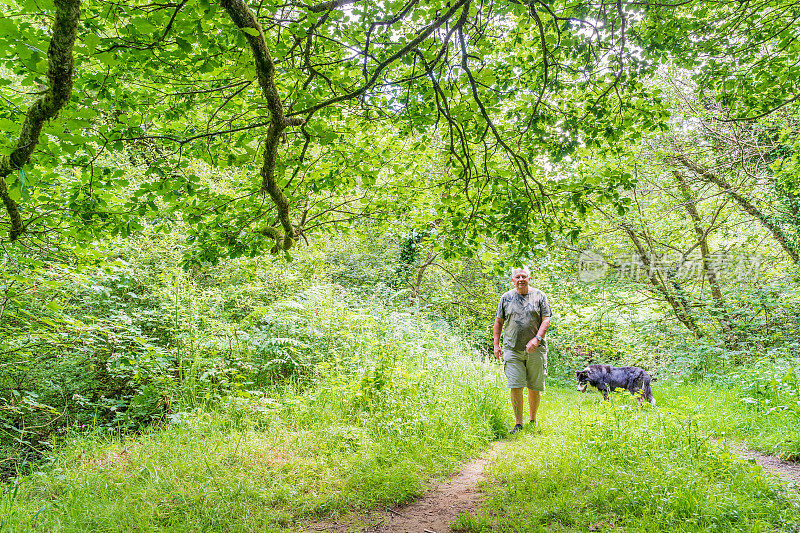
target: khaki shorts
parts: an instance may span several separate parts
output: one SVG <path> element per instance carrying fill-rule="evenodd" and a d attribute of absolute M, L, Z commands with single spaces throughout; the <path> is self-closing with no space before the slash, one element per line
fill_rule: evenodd
<path fill-rule="evenodd" d="M 532 353 L 528 354 L 524 350 L 520 352 L 504 348 L 503 355 L 504 367 L 504 371 L 507 378 L 509 389 L 522 388 L 526 387 L 531 390 L 538 391 L 545 391 L 545 379 L 547 375 L 547 351 L 538 348 Z"/>

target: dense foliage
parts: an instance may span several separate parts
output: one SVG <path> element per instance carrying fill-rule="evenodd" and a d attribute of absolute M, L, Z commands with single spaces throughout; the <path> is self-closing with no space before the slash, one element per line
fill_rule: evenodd
<path fill-rule="evenodd" d="M 84 530 L 110 523 L 163 528 L 250 530 L 289 527 L 301 518 L 405 501 L 506 430 L 509 414 L 497 367 L 488 364 L 494 310 L 511 265 L 527 264 L 553 307 L 549 370 L 561 419 L 575 424 L 548 428 L 568 448 L 557 462 L 501 463 L 498 477 L 507 481 L 492 497 L 488 513 L 460 521 L 465 529 L 532 528 L 558 523 L 566 530 L 606 523 L 623 530 L 677 527 L 791 530 L 793 505 L 781 492 L 705 440 L 727 436 L 789 459 L 800 458 L 800 215 L 800 119 L 796 4 L 773 0 L 757 3 L 484 0 L 282 3 L 239 0 L 111 3 L 92 0 L 4 0 L 0 13 L 0 412 L 0 527 Z M 641 412 L 619 402 L 602 408 L 560 390 L 581 366 L 597 362 L 641 365 L 659 379 L 666 410 Z M 622 472 L 634 460 L 649 482 L 625 488 L 590 479 L 604 468 Z M 586 489 L 561 503 L 555 490 L 539 495 L 548 508 L 525 514 L 523 495 L 557 486 Z M 264 479 L 234 480 L 250 467 Z M 295 458 L 272 452 L 288 447 L 300 450 Z M 195 454 L 186 462 L 176 441 Z"/>
<path fill-rule="evenodd" d="M 640 2 L 392 1 L 365 4 L 348 0 L 305 4 L 187 1 L 163 4 L 44 1 L 6 3 L 0 36 L 0 60 L 4 64 L 2 117 L 4 129 L 0 189 L 11 239 L 53 240 L 53 231 L 74 241 L 102 231 L 125 235 L 141 227 L 140 215 L 160 213 L 189 222 L 193 252 L 185 260 L 194 262 L 288 248 L 314 229 L 358 216 L 383 216 L 400 211 L 449 235 L 444 244 L 468 254 L 487 236 L 533 245 L 552 239 L 552 233 L 577 235 L 576 215 L 595 202 L 624 211 L 617 188 L 631 185 L 631 173 L 610 169 L 597 180 L 579 172 L 569 184 L 553 178 L 553 163 L 584 159 L 586 149 L 617 155 L 623 146 L 665 126 L 668 115 L 662 88 L 648 83 L 654 73 L 669 63 L 690 69 L 703 97 L 717 98 L 733 121 L 785 109 L 796 100 L 796 81 L 789 73 L 798 42 L 793 39 L 797 5 L 775 1 L 737 7 L 696 2 L 670 4 Z M 431 192 L 434 200 L 421 218 L 406 206 L 422 190 Z M 232 180 L 224 186 L 202 182 L 202 171 L 228 174 Z M 399 203 L 373 193 L 387 186 L 405 188 Z M 426 175 L 399 171 L 426 151 L 434 152 L 415 163 Z M 121 157 L 141 170 L 135 178 Z"/>

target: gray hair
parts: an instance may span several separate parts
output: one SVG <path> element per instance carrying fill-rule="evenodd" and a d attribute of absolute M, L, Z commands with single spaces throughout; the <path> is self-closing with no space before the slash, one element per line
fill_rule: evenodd
<path fill-rule="evenodd" d="M 521 267 L 513 268 L 511 274 L 512 279 L 513 277 L 517 272 L 522 271 L 530 278 L 531 274 L 530 270 L 527 266 L 523 266 Z"/>

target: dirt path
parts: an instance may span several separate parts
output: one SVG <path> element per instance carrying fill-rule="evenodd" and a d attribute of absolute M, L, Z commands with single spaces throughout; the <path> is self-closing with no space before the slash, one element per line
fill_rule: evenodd
<path fill-rule="evenodd" d="M 351 515 L 338 522 L 315 522 L 307 525 L 307 532 L 350 533 L 444 533 L 449 532 L 449 526 L 461 513 L 475 513 L 483 500 L 483 495 L 479 489 L 479 484 L 486 479 L 484 468 L 501 449 L 510 442 L 494 442 L 489 450 L 480 457 L 465 465 L 458 474 L 432 488 L 425 494 L 408 505 L 395 509 L 386 508 L 363 515 Z M 732 452 L 744 460 L 753 460 L 766 471 L 776 476 L 796 489 L 800 489 L 800 463 L 784 461 L 777 457 L 760 453 L 737 443 L 728 443 Z"/>
<path fill-rule="evenodd" d="M 316 522 L 307 526 L 309 532 L 331 532 L 340 533 L 353 532 L 376 533 L 444 533 L 449 532 L 449 525 L 459 515 L 466 512 L 474 513 L 482 502 L 483 496 L 478 487 L 479 483 L 485 480 L 484 467 L 509 442 L 495 442 L 486 453 L 464 466 L 458 474 L 434 487 L 422 496 L 406 506 L 395 509 L 389 508 L 343 522 Z"/>
<path fill-rule="evenodd" d="M 773 474 L 785 482 L 793 484 L 795 489 L 800 489 L 800 463 L 785 461 L 775 456 L 767 455 L 757 451 L 749 449 L 742 445 L 731 444 L 731 451 L 740 457 L 745 460 L 753 460 L 762 467 L 765 471 Z"/>

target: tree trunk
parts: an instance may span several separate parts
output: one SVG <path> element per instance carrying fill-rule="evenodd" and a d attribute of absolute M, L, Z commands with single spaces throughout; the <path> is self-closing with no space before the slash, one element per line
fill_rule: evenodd
<path fill-rule="evenodd" d="M 9 237 L 11 241 L 16 240 L 26 229 L 16 202 L 10 197 L 5 178 L 28 163 L 34 150 L 38 143 L 42 128 L 47 121 L 55 117 L 60 110 L 69 100 L 73 85 L 73 51 L 80 14 L 80 0 L 55 0 L 55 14 L 52 27 L 52 36 L 48 48 L 48 65 L 47 76 L 49 84 L 46 92 L 29 107 L 15 147 L 10 155 L 0 157 L 0 195 L 10 219 L 11 226 Z"/>
<path fill-rule="evenodd" d="M 786 252 L 795 264 L 800 260 L 798 253 L 790 243 L 788 238 L 782 229 L 764 213 L 745 197 L 737 192 L 732 185 L 727 182 L 724 178 L 697 164 L 682 156 L 673 156 L 674 159 L 706 181 L 713 183 L 722 189 L 732 198 L 749 214 L 758 220 L 771 232 L 773 236 Z"/>
<path fill-rule="evenodd" d="M 718 314 L 718 321 L 728 335 L 732 330 L 732 323 L 729 314 L 726 309 L 718 278 L 711 262 L 710 252 L 707 240 L 708 231 L 703 229 L 702 222 L 686 178 L 679 171 L 672 171 L 684 199 L 684 206 L 692 220 L 702 257 L 703 272 L 708 281 L 715 308 Z M 726 338 L 726 345 L 730 339 L 729 334 Z"/>
<path fill-rule="evenodd" d="M 704 334 L 697 324 L 692 314 L 683 290 L 681 286 L 676 281 L 671 279 L 670 282 L 673 288 L 671 289 L 660 276 L 658 271 L 652 265 L 646 250 L 636 234 L 629 225 L 622 223 L 621 225 L 628 235 L 633 243 L 642 262 L 647 269 L 647 276 L 653 286 L 671 306 L 675 315 L 682 324 L 697 338 L 701 338 Z"/>

